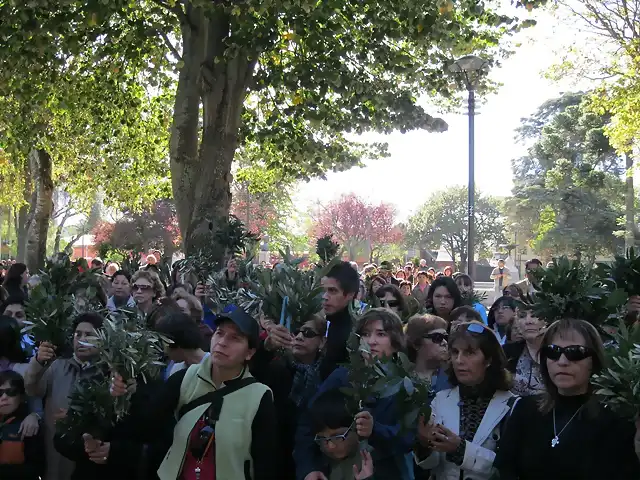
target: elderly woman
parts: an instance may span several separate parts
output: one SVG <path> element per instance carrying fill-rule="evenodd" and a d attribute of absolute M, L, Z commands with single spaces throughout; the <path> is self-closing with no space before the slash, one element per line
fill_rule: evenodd
<path fill-rule="evenodd" d="M 477 480 L 488 480 L 491 476 L 500 433 L 500 424 L 510 410 L 513 396 L 510 392 L 511 378 L 506 368 L 506 360 L 496 336 L 482 323 L 473 322 L 459 325 L 451 334 L 449 344 L 451 363 L 448 380 L 455 387 L 439 392 L 431 404 L 432 412 L 431 419 L 421 419 L 418 429 L 418 446 L 415 451 L 416 464 L 424 469 L 431 469 L 433 480 L 457 480 L 461 478 Z"/>
<path fill-rule="evenodd" d="M 133 297 L 139 310 L 146 315 L 151 311 L 156 301 L 165 295 L 165 290 L 159 277 L 153 270 L 140 270 L 133 275 L 131 280 Z"/>

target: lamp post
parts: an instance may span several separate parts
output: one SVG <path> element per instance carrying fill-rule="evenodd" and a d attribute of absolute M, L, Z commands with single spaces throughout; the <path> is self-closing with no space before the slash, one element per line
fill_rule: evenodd
<path fill-rule="evenodd" d="M 475 230 L 474 220 L 475 200 L 474 150 L 475 108 L 475 90 L 479 80 L 488 67 L 488 62 L 477 56 L 469 55 L 456 60 L 449 68 L 450 72 L 459 77 L 462 81 L 468 92 L 468 122 L 469 136 L 468 147 L 469 151 L 468 158 L 469 163 L 468 186 L 468 231 L 467 254 L 467 274 L 474 279 L 475 267 L 474 242 Z"/>

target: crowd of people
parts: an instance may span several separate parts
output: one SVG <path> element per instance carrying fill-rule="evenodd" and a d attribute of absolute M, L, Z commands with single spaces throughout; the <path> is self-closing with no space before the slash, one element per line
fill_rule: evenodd
<path fill-rule="evenodd" d="M 103 307 L 138 309 L 149 327 L 172 341 L 166 348 L 166 366 L 158 377 L 125 381 L 118 371 L 106 371 L 96 362 L 97 350 L 90 342 L 105 320 L 99 313 L 82 313 L 73 320 L 73 349 L 68 354 L 50 342 L 35 343 L 21 328 L 28 320 L 25 308 L 33 282 L 25 265 L 13 263 L 4 274 L 0 323 L 0 478 L 23 480 L 149 479 L 172 480 L 358 480 L 384 479 L 483 480 L 640 480 L 640 431 L 631 419 L 621 418 L 598 400 L 590 379 L 606 365 L 602 337 L 587 319 L 563 319 L 548 325 L 522 306 L 523 302 L 535 302 L 536 284 L 532 271 L 543 266 L 535 259 L 526 264 L 529 274 L 521 284 L 507 284 L 488 310 L 474 293 L 472 278 L 449 267 L 440 273 L 423 263 L 396 268 L 389 262 L 362 266 L 339 261 L 322 279 L 322 308 L 293 331 L 267 317 L 254 318 L 235 304 L 218 311 L 207 298 L 207 287 L 175 272 L 163 282 L 152 263 L 133 273 L 93 262 L 92 267 L 102 269 Z M 372 397 L 354 407 L 350 399 L 348 341 L 353 331 L 367 344 L 367 360 L 407 354 L 415 375 L 431 385 L 431 415 L 420 417 L 412 429 L 403 427 L 394 396 Z M 112 398 L 132 394 L 129 414 L 105 429 L 70 438 L 55 427 L 68 412 L 70 393 L 82 378 L 97 378 L 109 384 Z M 239 288 L 237 263 L 232 258 L 220 275 L 228 289 Z M 371 306 L 354 318 L 354 304 Z"/>

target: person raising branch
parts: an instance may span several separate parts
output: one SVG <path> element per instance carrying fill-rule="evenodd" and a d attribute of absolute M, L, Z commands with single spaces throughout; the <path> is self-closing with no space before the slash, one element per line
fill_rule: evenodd
<path fill-rule="evenodd" d="M 165 384 L 165 389 L 138 423 L 152 440 L 155 434 L 153 425 L 174 414 L 177 421 L 173 434 L 173 442 L 158 471 L 159 480 L 205 480 L 228 479 L 270 480 L 277 478 L 273 460 L 277 454 L 276 415 L 271 390 L 250 375 L 248 365 L 255 352 L 259 339 L 259 324 L 241 308 L 236 307 L 232 312 L 218 316 L 210 347 L 211 355 L 202 362 L 172 375 Z M 111 390 L 113 396 L 123 396 L 128 390 L 120 375 L 113 374 Z"/>

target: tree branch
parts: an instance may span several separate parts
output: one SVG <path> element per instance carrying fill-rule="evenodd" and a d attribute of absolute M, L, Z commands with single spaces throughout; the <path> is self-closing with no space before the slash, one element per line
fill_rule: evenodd
<path fill-rule="evenodd" d="M 163 38 L 164 42 L 176 59 L 176 60 L 181 61 L 182 57 L 177 49 L 171 42 L 167 34 L 163 32 L 158 30 L 159 35 Z"/>

